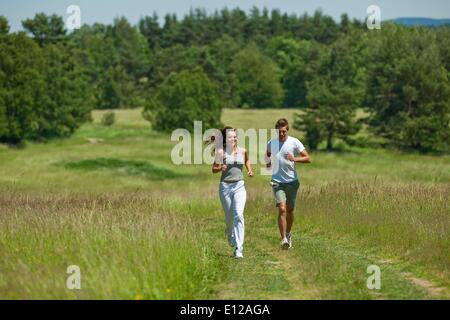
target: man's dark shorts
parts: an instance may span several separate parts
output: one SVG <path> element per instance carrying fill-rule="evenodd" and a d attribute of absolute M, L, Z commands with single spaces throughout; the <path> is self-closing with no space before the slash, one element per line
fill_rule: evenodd
<path fill-rule="evenodd" d="M 296 200 L 297 192 L 300 186 L 299 180 L 295 180 L 288 183 L 280 183 L 273 181 L 271 182 L 272 188 L 276 203 L 277 208 L 280 203 L 286 203 L 287 207 L 294 210 Z"/>

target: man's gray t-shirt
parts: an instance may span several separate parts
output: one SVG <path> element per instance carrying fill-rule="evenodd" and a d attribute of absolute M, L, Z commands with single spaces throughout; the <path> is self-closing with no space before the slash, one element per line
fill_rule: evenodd
<path fill-rule="evenodd" d="M 288 160 L 286 156 L 288 152 L 294 156 L 298 156 L 301 152 L 305 150 L 304 145 L 296 138 L 289 136 L 288 137 L 285 142 L 280 142 L 278 138 L 273 140 L 269 141 L 267 145 L 267 149 L 271 154 L 274 160 L 273 166 L 272 179 L 273 181 L 281 183 L 288 183 L 293 181 L 298 180 L 297 173 L 295 169 L 295 162 Z"/>

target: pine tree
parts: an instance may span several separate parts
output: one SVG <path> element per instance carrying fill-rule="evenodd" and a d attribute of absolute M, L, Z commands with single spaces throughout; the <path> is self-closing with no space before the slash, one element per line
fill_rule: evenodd
<path fill-rule="evenodd" d="M 0 36 L 5 35 L 9 33 L 10 27 L 7 18 L 4 16 L 0 15 Z"/>
<path fill-rule="evenodd" d="M 48 16 L 43 13 L 37 13 L 33 19 L 27 19 L 22 22 L 23 28 L 31 34 L 32 34 L 34 38 L 40 45 L 44 45 L 48 43 L 60 41 L 66 37 L 66 31 L 62 17 L 58 16 L 55 14 Z"/>
<path fill-rule="evenodd" d="M 149 48 L 153 50 L 161 46 L 161 42 L 162 30 L 159 25 L 158 16 L 155 11 L 152 17 L 147 17 L 141 18 L 139 22 L 139 29 L 142 35 L 144 35 L 148 42 Z"/>
<path fill-rule="evenodd" d="M 404 148 L 411 148 L 424 152 L 434 151 L 443 152 L 449 150 L 450 126 L 450 84 L 448 73 L 441 57 L 435 33 L 431 30 L 424 28 L 408 28 L 400 26 L 385 24 L 382 33 L 375 34 L 372 40 L 373 51 L 371 53 L 369 67 L 369 80 L 366 100 L 372 114 L 370 121 L 373 131 L 379 135 L 386 138 L 395 145 Z"/>
<path fill-rule="evenodd" d="M 355 118 L 357 108 L 361 106 L 362 100 L 364 93 L 365 76 L 364 69 L 354 64 L 352 54 L 349 48 L 351 48 L 351 37 L 347 37 L 336 42 L 329 48 L 327 53 L 322 56 L 319 71 L 312 80 L 307 82 L 307 94 L 308 106 L 306 109 L 306 114 L 297 116 L 294 127 L 300 130 L 305 131 L 308 144 L 312 149 L 316 148 L 321 141 L 325 140 L 327 151 L 333 150 L 334 140 L 337 136 L 345 141 L 349 136 L 358 132 L 360 128 L 360 125 Z"/>

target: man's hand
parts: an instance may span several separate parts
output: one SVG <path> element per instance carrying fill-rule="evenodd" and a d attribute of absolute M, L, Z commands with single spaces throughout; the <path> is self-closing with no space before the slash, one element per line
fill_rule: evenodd
<path fill-rule="evenodd" d="M 271 161 L 271 153 L 268 149 L 266 152 L 265 158 L 266 166 L 267 169 L 270 169 L 272 164 Z"/>
<path fill-rule="evenodd" d="M 304 150 L 299 154 L 302 155 L 298 157 L 294 157 L 291 153 L 287 152 L 286 155 L 285 155 L 288 160 L 298 163 L 311 163 L 311 159 L 310 159 L 309 155 L 306 150 Z"/>
<path fill-rule="evenodd" d="M 295 157 L 289 152 L 287 152 L 286 157 L 287 159 L 294 162 L 295 161 Z"/>
<path fill-rule="evenodd" d="M 227 165 L 225 164 L 224 163 L 221 167 L 221 169 L 223 172 L 227 170 Z"/>

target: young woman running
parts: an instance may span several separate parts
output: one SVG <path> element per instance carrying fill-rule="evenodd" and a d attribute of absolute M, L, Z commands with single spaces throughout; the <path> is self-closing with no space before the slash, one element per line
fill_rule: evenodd
<path fill-rule="evenodd" d="M 242 172 L 243 166 L 245 165 L 249 177 L 253 177 L 253 173 L 247 151 L 243 148 L 238 148 L 236 130 L 231 127 L 226 127 L 221 130 L 221 141 L 214 137 L 216 143 L 215 150 L 215 160 L 212 167 L 212 172 L 217 173 L 221 172 L 219 191 L 220 198 L 225 214 L 226 232 L 230 246 L 234 247 L 234 256 L 237 258 L 243 258 L 244 231 L 244 211 L 246 200 L 246 190 L 244 184 L 244 178 Z"/>

